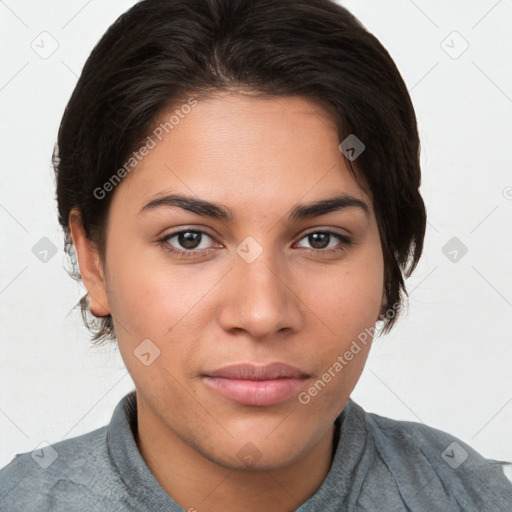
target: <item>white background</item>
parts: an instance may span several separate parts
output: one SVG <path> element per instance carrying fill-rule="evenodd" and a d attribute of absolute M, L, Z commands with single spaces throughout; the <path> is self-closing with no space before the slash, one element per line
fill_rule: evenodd
<path fill-rule="evenodd" d="M 410 91 L 417 112 L 422 144 L 422 194 L 427 205 L 428 221 L 424 255 L 414 275 L 406 282 L 410 293 L 409 311 L 388 335 L 375 341 L 366 367 L 352 396 L 366 410 L 401 420 L 420 421 L 459 437 L 489 458 L 512 461 L 512 269 L 512 58 L 512 0 L 449 1 L 353 1 L 343 2 L 391 53 Z M 92 348 L 78 309 L 71 310 L 85 291 L 64 271 L 63 235 L 57 221 L 54 182 L 50 159 L 61 116 L 86 58 L 106 29 L 133 1 L 46 1 L 6 0 L 0 3 L 0 43 L 3 49 L 0 71 L 1 132 L 0 229 L 0 319 L 1 339 L 0 404 L 0 468 L 18 453 L 32 450 L 43 441 L 52 443 L 91 431 L 108 423 L 115 405 L 134 386 L 115 347 Z M 30 46 L 46 30 L 60 45 L 48 59 L 42 59 Z M 31 252 L 34 245 L 45 236 L 59 249 L 56 255 L 44 264 Z M 468 247 L 468 253 L 453 263 L 441 250 L 454 235 Z M 451 32 L 457 31 L 470 47 L 455 59 L 465 41 Z"/>

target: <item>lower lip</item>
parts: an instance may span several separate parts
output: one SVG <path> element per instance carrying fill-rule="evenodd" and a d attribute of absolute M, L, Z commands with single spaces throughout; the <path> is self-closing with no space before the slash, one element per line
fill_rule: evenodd
<path fill-rule="evenodd" d="M 211 377 L 206 376 L 203 379 L 207 385 L 224 396 L 245 405 L 262 406 L 268 406 L 281 403 L 298 393 L 306 379 L 296 378 L 284 378 L 268 380 L 252 380 Z"/>

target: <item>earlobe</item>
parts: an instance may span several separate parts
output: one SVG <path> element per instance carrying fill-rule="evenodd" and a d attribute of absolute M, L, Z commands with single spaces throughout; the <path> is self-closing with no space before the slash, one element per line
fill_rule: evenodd
<path fill-rule="evenodd" d="M 106 282 L 102 264 L 98 251 L 87 237 L 84 230 L 79 210 L 75 208 L 70 212 L 69 219 L 69 224 L 74 247 L 76 252 L 82 280 L 88 292 L 89 303 L 89 307 L 92 314 L 98 317 L 107 316 L 110 312 L 110 308 L 106 291 Z"/>

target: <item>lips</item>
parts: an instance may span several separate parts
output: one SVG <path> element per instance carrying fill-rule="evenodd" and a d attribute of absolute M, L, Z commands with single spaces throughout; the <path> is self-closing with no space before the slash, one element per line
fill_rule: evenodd
<path fill-rule="evenodd" d="M 270 406 L 284 402 L 299 392 L 304 383 L 310 376 L 297 368 L 283 363 L 273 363 L 265 365 L 245 364 L 236 364 L 205 372 L 202 379 L 209 388 L 227 398 L 244 405 L 261 406 Z"/>
<path fill-rule="evenodd" d="M 293 366 L 282 363 L 274 363 L 265 365 L 245 364 L 236 364 L 227 366 L 211 371 L 205 372 L 208 377 L 216 377 L 232 379 L 255 380 L 270 380 L 282 378 L 297 378 L 308 377 L 308 375 Z"/>

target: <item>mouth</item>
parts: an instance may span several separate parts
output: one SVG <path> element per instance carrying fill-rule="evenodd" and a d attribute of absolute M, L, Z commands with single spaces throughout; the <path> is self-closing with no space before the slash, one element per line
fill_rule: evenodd
<path fill-rule="evenodd" d="M 296 395 L 310 376 L 297 368 L 283 363 L 273 363 L 264 365 L 246 364 L 238 364 L 226 366 L 218 369 L 206 372 L 202 376 L 203 380 L 213 391 L 217 392 L 225 397 L 241 404 L 255 406 L 269 406 L 281 403 Z"/>

